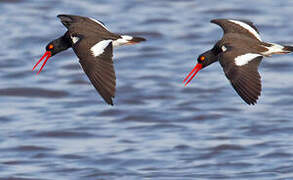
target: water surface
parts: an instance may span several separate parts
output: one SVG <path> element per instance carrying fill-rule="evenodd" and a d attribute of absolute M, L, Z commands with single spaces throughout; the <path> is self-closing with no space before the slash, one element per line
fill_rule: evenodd
<path fill-rule="evenodd" d="M 249 19 L 257 24 L 263 40 L 278 43 L 293 44 L 293 23 L 290 19 L 293 15 L 293 2 L 288 0 L 278 1 L 229 0 L 225 1 L 161 0 L 151 1 L 135 0 L 121 1 L 109 0 L 95 1 L 91 0 L 77 1 L 66 0 L 60 1 L 52 0 L 0 0 L 1 22 L 0 74 L 0 178 L 5 179 L 90 179 L 164 179 L 168 180 L 189 179 L 293 179 L 293 96 L 293 55 L 266 57 L 260 67 L 263 85 L 262 94 L 257 106 L 247 106 L 231 87 L 218 62 L 200 72 L 198 77 L 187 87 L 183 87 L 182 81 L 194 65 L 197 55 L 210 48 L 222 35 L 221 29 L 208 21 L 215 18 L 234 18 Z M 114 59 L 117 78 L 117 91 L 113 107 L 106 105 L 91 85 L 79 66 L 77 58 L 71 49 L 57 55 L 50 59 L 42 73 L 37 76 L 30 70 L 44 52 L 46 44 L 64 33 L 65 29 L 55 16 L 61 13 L 75 14 L 97 18 L 104 22 L 108 28 L 114 32 L 143 36 L 149 40 L 145 43 L 115 49 Z"/>

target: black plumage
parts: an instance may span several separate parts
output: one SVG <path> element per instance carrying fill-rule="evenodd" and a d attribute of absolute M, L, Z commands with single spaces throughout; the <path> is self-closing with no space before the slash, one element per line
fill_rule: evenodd
<path fill-rule="evenodd" d="M 108 30 L 102 22 L 86 17 L 71 15 L 58 15 L 62 23 L 68 30 L 64 35 L 50 42 L 46 47 L 46 53 L 39 61 L 34 68 L 40 63 L 44 56 L 48 54 L 48 56 L 41 68 L 39 72 L 40 72 L 49 57 L 54 55 L 71 47 L 79 59 L 79 61 L 84 71 L 96 89 L 108 104 L 113 105 L 113 99 L 115 95 L 116 79 L 113 62 L 113 48 L 115 42 L 115 47 L 118 46 L 130 44 L 135 44 L 145 40 L 144 38 L 140 37 L 125 36 L 113 33 Z"/>
<path fill-rule="evenodd" d="M 198 71 L 217 61 L 219 61 L 224 71 L 226 76 L 237 93 L 247 104 L 252 105 L 256 104 L 258 99 L 261 94 L 261 77 L 258 71 L 259 65 L 264 57 L 270 56 L 274 54 L 286 54 L 293 51 L 293 46 L 285 46 L 277 44 L 263 42 L 260 38 L 259 32 L 252 22 L 243 20 L 215 19 L 210 21 L 220 26 L 224 32 L 222 39 L 217 42 L 212 49 L 205 52 L 198 57 L 198 63 L 189 75 L 185 79 L 187 85 Z M 187 80 L 191 75 L 191 79 Z"/>

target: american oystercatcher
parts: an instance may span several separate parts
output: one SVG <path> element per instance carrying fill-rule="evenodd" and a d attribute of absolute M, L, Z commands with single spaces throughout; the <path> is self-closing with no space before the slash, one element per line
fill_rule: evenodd
<path fill-rule="evenodd" d="M 41 61 L 46 57 L 44 62 L 39 70 L 37 74 L 40 73 L 49 58 L 60 52 L 72 47 L 75 53 L 78 57 L 81 65 L 84 71 L 96 89 L 102 97 L 108 104 L 113 105 L 113 99 L 115 94 L 116 80 L 112 57 L 113 57 L 113 47 L 125 45 L 135 44 L 146 40 L 141 37 L 134 37 L 126 35 L 122 35 L 111 33 L 102 22 L 91 18 L 73 15 L 58 15 L 62 23 L 68 30 L 64 35 L 50 42 L 46 47 L 46 52 L 36 64 L 33 68 L 33 71 Z"/>
<path fill-rule="evenodd" d="M 191 81 L 198 71 L 217 61 L 219 61 L 227 78 L 229 79 L 231 84 L 238 94 L 248 105 L 255 105 L 261 93 L 261 78 L 258 71 L 258 67 L 263 57 L 267 57 L 276 54 L 286 54 L 293 51 L 293 46 L 287 46 L 271 43 L 263 42 L 256 27 L 249 21 L 225 19 L 215 19 L 210 21 L 220 26 L 224 32 L 222 39 L 216 43 L 212 49 L 205 52 L 198 57 L 197 64 L 184 80 L 186 86 Z M 186 80 L 190 77 L 190 80 Z"/>

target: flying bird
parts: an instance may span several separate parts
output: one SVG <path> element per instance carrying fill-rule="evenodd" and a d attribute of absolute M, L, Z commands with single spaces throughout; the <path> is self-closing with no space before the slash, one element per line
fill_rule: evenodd
<path fill-rule="evenodd" d="M 210 22 L 220 26 L 224 32 L 222 39 L 217 42 L 212 49 L 209 50 L 198 56 L 197 63 L 196 65 L 184 80 L 185 86 L 193 79 L 197 72 L 215 62 L 219 61 L 223 69 L 226 76 L 237 93 L 247 104 L 252 105 L 256 104 L 261 92 L 261 77 L 258 71 L 259 65 L 264 57 L 268 57 L 274 54 L 286 54 L 293 51 L 293 47 L 273 43 L 263 42 L 260 37 L 259 32 L 252 22 L 243 20 L 221 19 L 215 19 Z"/>
<path fill-rule="evenodd" d="M 116 78 L 113 63 L 113 48 L 121 46 L 135 44 L 146 40 L 141 37 L 132 37 L 132 36 L 116 34 L 109 31 L 102 22 L 91 18 L 74 15 L 62 15 L 57 16 L 61 21 L 63 25 L 67 28 L 67 32 L 62 36 L 54 40 L 47 44 L 45 53 L 32 69 L 34 70 L 42 60 L 47 57 L 39 70 L 37 74 L 41 72 L 47 61 L 51 57 L 71 47 L 77 56 L 82 67 L 89 79 L 106 103 L 113 105 L 113 99 L 115 94 L 116 82 Z"/>

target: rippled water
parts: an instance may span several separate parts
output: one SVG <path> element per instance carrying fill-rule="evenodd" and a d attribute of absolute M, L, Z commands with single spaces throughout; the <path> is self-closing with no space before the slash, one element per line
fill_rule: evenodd
<path fill-rule="evenodd" d="M 263 84 L 262 96 L 257 106 L 247 106 L 233 90 L 218 63 L 200 72 L 198 77 L 187 87 L 183 87 L 182 80 L 194 65 L 197 55 L 210 48 L 217 39 L 221 38 L 222 32 L 219 27 L 208 22 L 214 18 L 233 18 L 250 19 L 258 26 L 263 40 L 279 43 L 293 44 L 293 2 L 288 0 L 277 1 L 261 0 L 196 1 L 190 0 L 130 0 L 126 1 L 104 0 L 98 2 L 91 0 L 77 1 L 65 0 L 61 1 L 53 0 L 0 0 L 1 47 L 0 52 L 0 175 L 1 179 L 126 179 L 238 179 L 293 179 L 293 90 L 293 55 L 276 56 L 265 58 L 260 68 Z M 117 91 L 113 107 L 106 105 L 90 84 L 78 64 L 78 60 L 71 49 L 57 55 L 50 59 L 42 73 L 38 76 L 31 72 L 32 67 L 42 54 L 47 43 L 65 32 L 64 28 L 55 15 L 62 13 L 77 14 L 96 18 L 104 22 L 111 31 L 143 36 L 149 40 L 145 43 L 115 49 L 115 67 L 118 80 Z"/>

